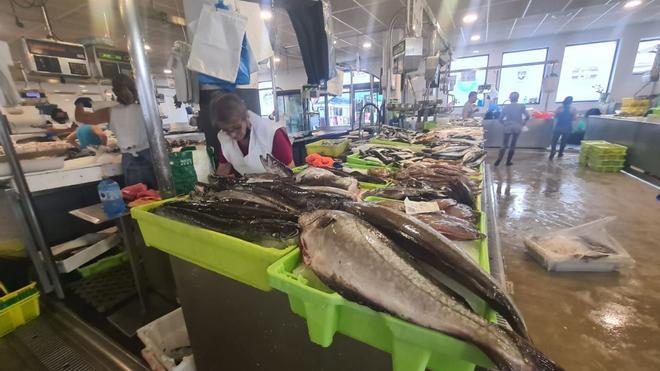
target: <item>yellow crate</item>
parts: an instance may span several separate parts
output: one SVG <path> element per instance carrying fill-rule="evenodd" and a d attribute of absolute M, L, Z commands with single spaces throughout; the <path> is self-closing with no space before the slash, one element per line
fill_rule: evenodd
<path fill-rule="evenodd" d="M 39 301 L 40 294 L 36 288 L 36 283 L 32 283 L 22 288 L 12 292 L 8 292 L 0 282 L 0 290 L 6 294 L 0 298 L 0 337 L 8 334 L 18 327 L 25 324 L 31 320 L 39 316 L 40 312 Z"/>

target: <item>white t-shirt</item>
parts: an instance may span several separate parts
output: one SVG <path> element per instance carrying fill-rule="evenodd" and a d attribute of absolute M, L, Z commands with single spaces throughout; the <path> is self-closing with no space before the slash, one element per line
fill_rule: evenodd
<path fill-rule="evenodd" d="M 110 116 L 109 129 L 115 134 L 120 149 L 122 153 L 136 153 L 149 148 L 149 143 L 146 130 L 146 124 L 139 104 L 124 105 L 120 104 L 110 109 Z"/>

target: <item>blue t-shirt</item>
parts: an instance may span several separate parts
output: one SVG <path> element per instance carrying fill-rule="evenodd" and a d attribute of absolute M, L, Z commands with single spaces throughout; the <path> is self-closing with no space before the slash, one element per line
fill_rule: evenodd
<path fill-rule="evenodd" d="M 92 125 L 82 124 L 76 131 L 76 136 L 80 144 L 81 149 L 91 145 L 101 145 L 102 143 L 101 139 L 94 133 Z"/>

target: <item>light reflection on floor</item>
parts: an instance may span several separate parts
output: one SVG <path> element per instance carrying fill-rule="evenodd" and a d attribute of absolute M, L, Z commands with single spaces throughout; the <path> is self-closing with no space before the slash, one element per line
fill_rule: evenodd
<path fill-rule="evenodd" d="M 575 154 L 568 154 L 563 158 L 549 162 L 545 153 L 518 150 L 512 167 L 491 167 L 499 209 L 498 214 L 507 279 L 513 283 L 515 301 L 521 309 L 530 329 L 533 340 L 538 347 L 568 370 L 660 370 L 660 256 L 657 252 L 660 245 L 660 202 L 656 201 L 656 190 L 622 174 L 603 174 L 580 168 Z M 526 253 L 522 240 L 528 236 L 584 223 L 610 215 L 619 217 L 608 230 L 627 250 L 636 261 L 634 268 L 620 274 L 586 273 L 548 273 Z"/>

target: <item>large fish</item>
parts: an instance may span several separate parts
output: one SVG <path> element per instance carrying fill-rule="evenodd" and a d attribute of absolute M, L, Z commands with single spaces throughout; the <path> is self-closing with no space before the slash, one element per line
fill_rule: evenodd
<path fill-rule="evenodd" d="M 188 201 L 176 201 L 168 203 L 167 207 L 171 209 L 179 209 L 194 210 L 198 212 L 225 218 L 238 219 L 254 219 L 259 218 L 289 220 L 293 221 L 297 218 L 290 213 L 276 208 L 265 207 L 261 204 L 253 203 L 249 201 L 236 199 L 224 199 L 222 200 L 215 200 L 206 202 Z"/>
<path fill-rule="evenodd" d="M 415 215 L 416 218 L 428 225 L 448 238 L 455 241 L 468 241 L 480 239 L 484 237 L 469 221 L 449 215 L 444 212 L 437 212 L 435 213 L 428 213 Z"/>
<path fill-rule="evenodd" d="M 356 179 L 351 177 L 344 177 L 338 176 L 327 170 L 315 167 L 309 167 L 294 176 L 294 180 L 296 184 L 308 186 L 325 186 L 343 189 L 353 193 L 357 192 L 358 188 L 358 183 Z"/>
<path fill-rule="evenodd" d="M 276 159 L 270 154 L 265 155 L 267 156 L 260 156 L 260 160 L 265 169 L 267 173 L 273 174 L 279 177 L 290 177 L 293 175 L 293 171 L 287 166 Z"/>
<path fill-rule="evenodd" d="M 446 197 L 444 192 L 428 188 L 391 187 L 384 188 L 379 188 L 366 191 L 363 195 L 364 197 L 371 196 L 379 197 L 396 200 L 404 200 L 407 198 L 412 201 L 430 201 Z"/>
<path fill-rule="evenodd" d="M 297 223 L 285 220 L 265 219 L 262 218 L 249 220 L 225 218 L 210 214 L 191 208 L 172 207 L 172 204 L 165 204 L 153 210 L 152 212 L 170 219 L 182 222 L 229 235 L 266 247 L 281 249 L 298 244 L 299 230 Z"/>
<path fill-rule="evenodd" d="M 514 330 L 523 337 L 528 338 L 527 328 L 521 315 L 513 302 L 494 279 L 480 267 L 462 250 L 441 234 L 422 222 L 405 214 L 386 207 L 371 203 L 344 202 L 340 208 L 367 221 L 383 233 L 394 240 L 403 248 L 416 257 L 449 276 L 484 300 L 507 321 Z"/>
<path fill-rule="evenodd" d="M 452 298 L 449 293 L 420 270 L 409 256 L 384 235 L 360 218 L 342 211 L 328 210 L 319 210 L 301 216 L 299 220 L 302 230 L 300 241 L 304 261 L 324 283 L 350 300 L 355 300 L 373 308 L 476 345 L 503 371 L 514 370 L 557 370 L 561 369 L 518 335 L 507 331 L 477 315 Z"/>

